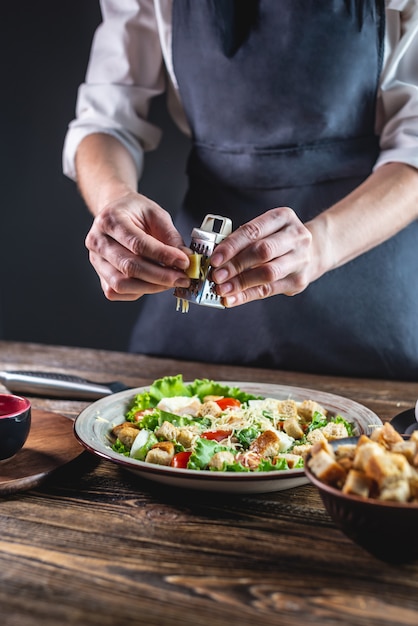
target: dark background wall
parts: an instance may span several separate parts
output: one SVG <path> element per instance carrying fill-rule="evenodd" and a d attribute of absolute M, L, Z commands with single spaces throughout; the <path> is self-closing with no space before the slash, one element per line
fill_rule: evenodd
<path fill-rule="evenodd" d="M 74 117 L 77 87 L 84 80 L 93 32 L 101 19 L 98 0 L 72 0 L 68 2 L 25 0 L 6 4 L 0 23 L 0 47 L 2 63 L 2 82 L 0 96 L 0 200 L 1 204 L 0 243 L 0 338 L 5 339 L 124 350 L 140 303 L 109 302 L 103 296 L 97 276 L 89 263 L 84 239 L 91 223 L 91 218 L 74 184 L 62 174 L 61 163 L 63 141 L 69 121 Z M 151 117 L 164 131 L 163 140 L 158 150 L 147 155 L 141 190 L 171 211 L 180 203 L 184 190 L 184 164 L 189 144 L 167 116 L 164 98 L 159 98 L 153 107 Z"/>

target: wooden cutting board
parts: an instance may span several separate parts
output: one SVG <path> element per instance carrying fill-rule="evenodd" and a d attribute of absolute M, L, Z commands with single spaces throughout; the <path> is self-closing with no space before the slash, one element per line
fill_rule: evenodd
<path fill-rule="evenodd" d="M 13 457 L 5 461 L 0 461 L 0 496 L 36 487 L 56 469 L 79 456 L 84 450 L 75 438 L 73 431 L 73 421 L 60 414 L 41 410 L 32 409 L 32 420 L 30 433 L 24 447 Z"/>

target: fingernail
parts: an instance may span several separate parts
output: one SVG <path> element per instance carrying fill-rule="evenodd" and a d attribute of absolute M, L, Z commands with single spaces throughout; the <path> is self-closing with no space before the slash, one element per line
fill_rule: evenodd
<path fill-rule="evenodd" d="M 219 287 L 221 295 L 223 296 L 228 293 L 229 293 L 233 290 L 233 286 L 232 283 L 225 283 L 219 286 Z"/>
<path fill-rule="evenodd" d="M 223 256 L 220 254 L 216 252 L 211 256 L 211 257 L 210 261 L 212 266 L 218 266 L 222 264 L 223 262 Z"/>
<path fill-rule="evenodd" d="M 233 306 L 237 301 L 237 300 L 236 296 L 229 296 L 231 297 L 224 298 L 224 303 L 227 308 Z"/>
<path fill-rule="evenodd" d="M 175 285 L 175 287 L 179 287 L 188 288 L 190 285 L 190 279 L 186 277 L 182 278 L 180 278 L 176 280 Z"/>
<path fill-rule="evenodd" d="M 214 270 L 213 275 L 214 281 L 217 283 L 221 283 L 227 279 L 228 277 L 228 273 L 226 269 L 225 269 Z"/>

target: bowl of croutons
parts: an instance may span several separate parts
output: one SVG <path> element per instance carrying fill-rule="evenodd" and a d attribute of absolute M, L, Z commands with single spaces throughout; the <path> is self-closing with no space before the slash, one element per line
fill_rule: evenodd
<path fill-rule="evenodd" d="M 400 435 L 389 422 L 376 428 L 370 436 L 363 435 L 333 442 L 319 442 L 313 446 L 305 460 L 305 471 L 308 478 L 318 489 L 325 507 L 335 524 L 351 539 L 377 558 L 390 563 L 404 563 L 418 560 L 418 431 L 414 431 L 410 436 Z"/>

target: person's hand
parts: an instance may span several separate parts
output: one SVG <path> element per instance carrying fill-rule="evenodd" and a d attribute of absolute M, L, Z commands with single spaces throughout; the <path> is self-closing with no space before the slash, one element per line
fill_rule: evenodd
<path fill-rule="evenodd" d="M 312 242 L 311 232 L 289 207 L 280 207 L 268 211 L 240 227 L 217 246 L 211 258 L 212 277 L 217 286 L 217 293 L 222 296 L 227 307 L 232 307 L 258 299 L 262 299 L 278 294 L 294 295 L 304 290 L 314 277 Z"/>
<path fill-rule="evenodd" d="M 85 241 L 91 263 L 99 276 L 104 295 L 110 300 L 121 300 L 128 301 L 135 300 L 145 294 L 157 293 L 178 286 L 189 287 L 190 281 L 183 271 L 189 267 L 189 259 L 182 238 L 174 226 L 170 216 L 165 210 L 141 194 L 130 192 L 114 200 L 101 210 L 96 217 Z"/>

